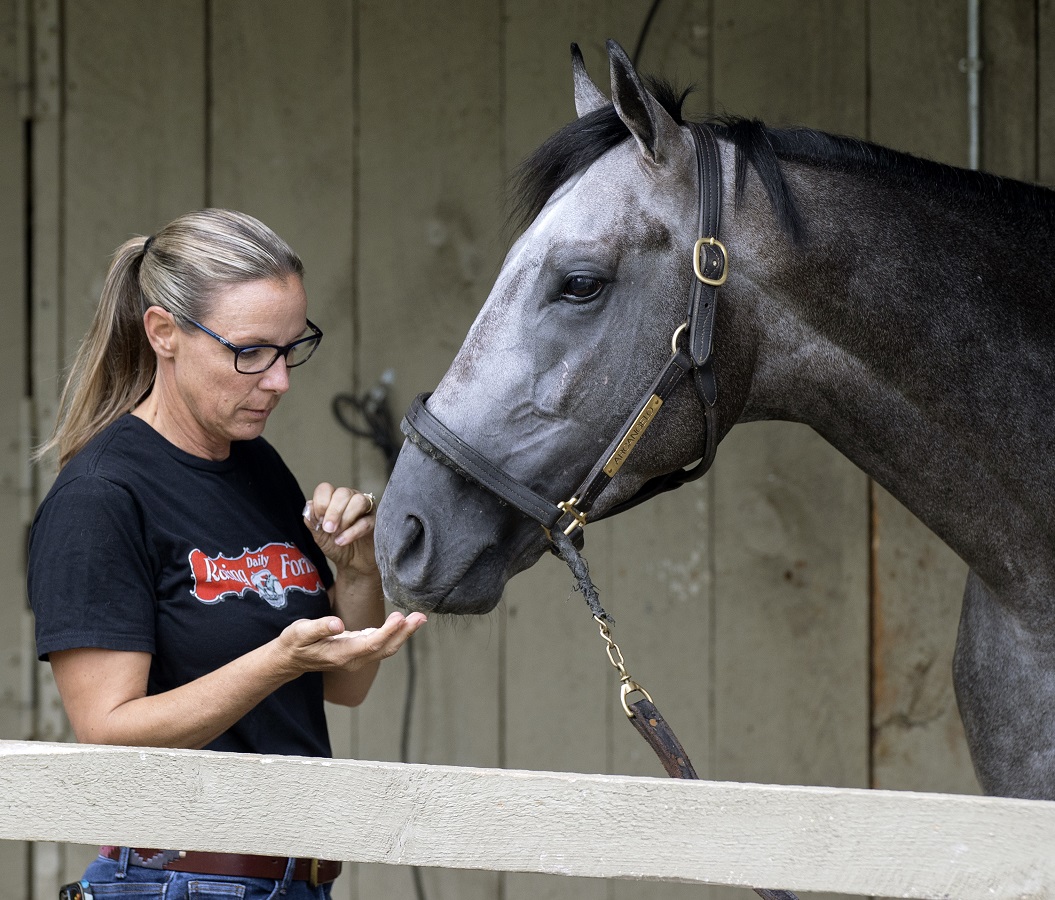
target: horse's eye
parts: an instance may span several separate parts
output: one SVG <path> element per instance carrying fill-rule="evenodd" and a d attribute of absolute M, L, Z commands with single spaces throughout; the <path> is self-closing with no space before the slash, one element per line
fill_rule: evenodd
<path fill-rule="evenodd" d="M 567 277 L 562 285 L 561 298 L 572 302 L 584 302 L 596 298 L 604 288 L 605 282 L 601 279 L 591 275 L 581 274 L 572 274 Z"/>

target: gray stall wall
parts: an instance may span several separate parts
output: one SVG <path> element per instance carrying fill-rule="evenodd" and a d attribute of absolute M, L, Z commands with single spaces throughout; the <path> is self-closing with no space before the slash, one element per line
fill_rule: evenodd
<path fill-rule="evenodd" d="M 46 666 L 36 663 L 23 585 L 26 524 L 53 474 L 28 465 L 29 447 L 51 426 L 62 373 L 92 314 L 109 253 L 131 234 L 147 234 L 183 211 L 207 205 L 239 207 L 270 223 L 305 257 L 311 317 L 327 332 L 321 352 L 302 370 L 266 432 L 309 491 L 321 479 L 382 492 L 382 456 L 338 427 L 329 409 L 334 393 L 368 388 L 391 367 L 395 411 L 438 382 L 487 294 L 512 234 L 504 227 L 506 177 L 525 154 L 573 115 L 568 44 L 578 41 L 598 82 L 607 85 L 604 39 L 614 37 L 632 51 L 652 3 L 602 0 L 302 0 L 0 0 L 0 260 L 7 282 L 3 303 L 7 369 L 0 388 L 4 440 L 0 445 L 0 566 L 13 590 L 0 611 L 0 739 L 69 737 Z M 587 554 L 631 672 L 654 695 L 706 779 L 977 792 L 956 711 L 949 670 L 966 567 L 904 509 L 806 427 L 775 423 L 738 427 L 722 445 L 713 471 L 701 481 L 589 530 Z M 967 164 L 967 0 L 668 0 L 659 5 L 641 57 L 641 68 L 695 85 L 689 113 L 727 112 L 855 135 L 958 165 Z M 659 764 L 623 720 L 602 641 L 562 565 L 546 559 L 512 582 L 500 610 L 472 622 L 434 619 L 415 641 L 420 672 L 410 742 L 411 762 L 661 775 Z M 1027 180 L 1052 180 L 1055 162 L 1052 108 L 1055 18 L 1050 0 L 991 0 L 983 3 L 981 167 Z M 431 869 L 423 874 L 428 900 L 639 898 L 640 884 Z M 397 759 L 407 670 L 403 655 L 389 661 L 362 709 L 329 711 L 338 755 L 381 760 Z M 54 900 L 57 885 L 79 873 L 92 848 L 2 843 L 0 874 L 5 899 Z M 361 865 L 337 882 L 338 899 L 414 896 L 408 869 Z M 651 898 L 747 898 L 747 891 L 651 884 Z"/>

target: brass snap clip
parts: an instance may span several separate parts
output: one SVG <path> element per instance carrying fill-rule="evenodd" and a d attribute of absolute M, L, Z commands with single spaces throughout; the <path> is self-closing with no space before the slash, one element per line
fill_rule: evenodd
<path fill-rule="evenodd" d="M 627 700 L 628 695 L 635 692 L 641 693 L 649 702 L 653 702 L 648 692 L 631 678 L 625 667 L 625 663 L 621 651 L 612 636 L 607 622 L 595 615 L 594 619 L 598 624 L 600 634 L 607 644 L 606 651 L 610 662 L 620 675 L 620 702 L 628 718 L 634 719 L 634 713 L 629 707 Z"/>

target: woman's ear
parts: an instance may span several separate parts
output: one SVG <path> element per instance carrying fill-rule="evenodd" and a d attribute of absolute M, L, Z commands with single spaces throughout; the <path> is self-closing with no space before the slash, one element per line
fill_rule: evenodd
<path fill-rule="evenodd" d="M 164 358 L 170 358 L 174 355 L 181 331 L 171 313 L 155 305 L 148 308 L 144 314 L 143 321 L 144 329 L 149 343 L 158 356 Z"/>

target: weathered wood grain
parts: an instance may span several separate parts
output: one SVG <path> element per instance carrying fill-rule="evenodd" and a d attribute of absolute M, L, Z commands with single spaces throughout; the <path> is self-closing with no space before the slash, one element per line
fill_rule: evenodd
<path fill-rule="evenodd" d="M 14 588 L 0 610 L 0 738 L 30 738 L 32 693 L 28 676 L 35 666 L 32 643 L 29 639 L 24 591 L 17 589 L 23 578 L 25 533 L 29 511 L 28 457 L 30 437 L 27 360 L 30 341 L 28 332 L 27 197 L 26 171 L 28 146 L 24 124 L 31 114 L 29 91 L 30 60 L 29 33 L 25 7 L 19 0 L 1 0 L 0 5 L 0 158 L 5 162 L 0 168 L 0 269 L 5 273 L 8 296 L 2 306 L 8 343 L 5 356 L 9 364 L 0 387 L 0 419 L 6 426 L 0 434 L 0 572 Z M 0 843 L 0 875 L 13 898 L 26 896 L 28 845 L 5 840 Z"/>
<path fill-rule="evenodd" d="M 353 289 L 354 156 L 355 152 L 353 3 L 349 0 L 331 0 L 296 6 L 277 0 L 210 4 L 209 205 L 239 209 L 260 218 L 288 242 L 304 260 L 309 317 L 324 331 L 324 341 L 309 363 L 291 373 L 291 389 L 269 421 L 266 434 L 309 496 L 319 482 L 377 490 L 378 485 L 361 483 L 354 465 L 358 441 L 338 425 L 329 408 L 334 394 L 354 387 L 355 308 Z M 358 716 L 353 710 L 328 704 L 326 710 L 334 756 L 349 757 L 357 751 Z M 334 900 L 358 896 L 354 870 L 334 884 Z"/>
<path fill-rule="evenodd" d="M 509 583 L 504 603 L 508 612 L 505 671 L 505 764 L 514 767 L 643 774 L 663 772 L 619 709 L 617 676 L 608 663 L 603 644 L 581 595 L 572 591 L 572 577 L 564 564 L 548 557 Z M 708 720 L 707 686 L 699 677 L 707 669 L 709 606 L 706 540 L 698 507 L 705 490 L 698 485 L 676 497 L 670 495 L 631 514 L 587 528 L 586 554 L 606 607 L 617 620 L 616 633 L 646 684 L 648 675 L 665 714 L 682 723 L 683 739 L 694 747 L 694 761 L 706 772 Z M 569 48 L 572 41 L 581 45 L 589 72 L 603 92 L 609 93 L 609 67 L 604 41 L 614 37 L 632 54 L 648 8 L 639 2 L 595 2 L 517 2 L 508 4 L 505 34 L 505 168 L 507 174 L 542 141 L 575 116 Z M 509 875 L 506 880 L 506 900 L 617 898 L 636 896 L 636 886 L 564 879 L 538 875 Z M 673 3 L 649 34 L 642 68 L 674 55 L 689 68 L 691 61 L 671 51 L 671 20 L 687 13 L 705 20 L 707 3 Z M 683 885 L 653 885 L 654 900 L 686 895 Z M 583 477 L 594 461 L 583 459 Z M 703 587 L 686 583 L 700 576 Z"/>
<path fill-rule="evenodd" d="M 500 124 L 501 120 L 500 5 L 469 0 L 436 3 L 425 0 L 396 4 L 379 0 L 357 2 L 356 264 L 354 281 L 359 324 L 355 361 L 357 386 L 366 390 L 390 367 L 396 375 L 390 401 L 396 420 L 418 392 L 433 389 L 450 363 L 488 291 L 500 259 L 501 187 Z M 500 711 L 502 620 L 497 616 L 451 623 L 436 615 L 414 638 L 418 670 L 410 750 L 412 761 L 477 765 L 501 765 Z M 406 653 L 386 663 L 360 714 L 360 757 L 398 759 L 405 694 Z M 500 893 L 500 876 L 490 872 L 431 871 L 422 873 L 428 900 L 491 900 Z M 413 896 L 411 873 L 405 868 L 362 866 L 359 887 L 363 897 Z M 386 476 L 378 453 L 364 448 L 360 472 L 364 483 L 383 485 Z"/>
<path fill-rule="evenodd" d="M 1049 0 L 1040 0 L 1037 4 L 1036 78 L 1037 128 L 1036 144 L 1037 162 L 1036 179 L 1049 186 L 1055 186 L 1055 5 Z"/>
<path fill-rule="evenodd" d="M 33 306 L 46 314 L 34 324 L 40 329 L 37 347 L 55 347 L 55 352 L 35 356 L 35 396 L 40 398 L 38 417 L 41 427 L 47 423 L 60 380 L 94 313 L 111 252 L 130 235 L 147 233 L 184 211 L 201 206 L 204 200 L 204 25 L 201 0 L 181 0 L 155 8 L 127 0 L 91 2 L 64 5 L 53 36 L 61 52 L 54 95 L 62 104 L 56 132 L 38 149 L 55 153 L 58 167 L 53 182 L 46 172 L 42 187 L 56 192 L 54 217 L 34 223 L 34 242 L 41 252 L 40 267 L 45 276 Z M 67 846 L 34 858 L 33 900 L 54 900 L 58 885 L 80 876 L 95 849 Z M 46 665 L 40 669 L 38 735 L 53 738 L 65 735 L 65 720 Z M 50 481 L 50 472 L 42 472 L 38 502 Z M 55 292 L 59 308 L 51 313 L 51 292 Z M 36 26 L 38 36 L 50 33 Z"/>
<path fill-rule="evenodd" d="M 340 427 L 329 409 L 333 394 L 353 387 L 353 282 L 354 96 L 352 0 L 327 0 L 297 7 L 277 0 L 262 2 L 240 0 L 211 5 L 209 204 L 242 210 L 261 219 L 292 245 L 304 262 L 309 317 L 325 331 L 324 341 L 309 363 L 291 373 L 291 389 L 270 419 L 266 434 L 309 494 L 320 481 L 351 486 L 354 438 Z"/>
<path fill-rule="evenodd" d="M 967 568 L 947 547 L 885 490 L 873 488 L 873 787 L 977 792 L 952 688 L 951 662 Z M 899 1 L 883 12 L 872 5 L 870 53 L 872 62 L 869 126 L 871 139 L 898 149 L 957 165 L 968 164 L 967 80 L 958 63 L 966 54 L 967 26 L 965 1 L 926 7 Z M 990 91 L 987 75 L 983 75 L 983 96 Z"/>
<path fill-rule="evenodd" d="M 1017 900 L 1049 896 L 1055 889 L 1055 803 L 936 794 L 682 781 L 636 777 L 517 771 L 149 749 L 0 742 L 0 838 L 133 842 L 156 846 L 340 858 L 402 865 L 411 864 L 655 880 L 662 879 L 768 885 L 904 897 L 955 897 L 959 900 Z"/>
<path fill-rule="evenodd" d="M 719 449 L 714 468 L 715 498 L 714 553 L 715 565 L 715 742 L 713 775 L 738 780 L 867 786 L 869 757 L 868 534 L 867 477 L 802 425 L 772 422 L 741 426 L 730 434 Z M 746 4 L 714 0 L 714 100 L 717 111 L 759 118 L 771 125 L 800 124 L 846 134 L 864 134 L 867 84 L 865 4 L 836 2 Z M 717 353 L 724 337 L 715 335 Z"/>

